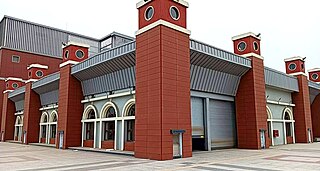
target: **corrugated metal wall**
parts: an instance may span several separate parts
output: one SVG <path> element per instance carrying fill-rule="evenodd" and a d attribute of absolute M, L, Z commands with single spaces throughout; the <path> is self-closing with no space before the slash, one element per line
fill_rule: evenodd
<path fill-rule="evenodd" d="M 77 36 L 69 35 L 68 38 L 69 41 L 74 42 L 80 43 L 83 44 L 88 45 L 90 46 L 89 51 L 89 56 L 92 56 L 97 54 L 98 52 L 99 54 L 99 42 L 83 38 Z"/>
<path fill-rule="evenodd" d="M 3 46 L 4 40 L 5 25 L 6 20 L 4 18 L 0 23 L 0 47 Z"/>
<path fill-rule="evenodd" d="M 31 52 L 58 57 L 62 57 L 62 42 L 68 42 L 69 39 L 79 43 L 83 42 L 84 43 L 91 41 L 90 44 L 93 44 L 92 40 L 65 32 L 55 29 L 39 25 L 19 20 L 8 18 L 7 22 L 6 47 L 11 48 L 18 49 Z M 94 52 L 98 52 L 98 47 L 90 48 L 90 51 Z M 70 34 L 72 37 L 68 38 Z"/>
<path fill-rule="evenodd" d="M 236 131 L 235 118 L 235 114 L 234 103 L 232 102 L 223 101 L 215 100 L 210 100 L 209 109 L 210 127 L 211 147 L 214 148 L 219 148 L 234 147 L 236 144 Z"/>
<path fill-rule="evenodd" d="M 199 66 L 191 65 L 191 90 L 195 90 L 214 93 L 227 95 L 234 96 L 236 95 L 237 89 L 240 81 L 240 77 L 233 75 L 213 70 L 205 68 Z"/>
<path fill-rule="evenodd" d="M 49 92 L 42 94 L 40 94 L 41 105 L 44 106 L 46 105 L 58 103 L 59 91 L 57 90 Z"/>
<path fill-rule="evenodd" d="M 24 110 L 24 100 L 20 100 L 20 101 L 15 102 L 15 107 L 16 111 L 20 111 Z"/>
<path fill-rule="evenodd" d="M 299 91 L 298 82 L 297 78 L 287 75 L 286 74 L 276 70 L 266 67 L 265 68 L 265 79 L 266 85 L 291 91 Z"/>
<path fill-rule="evenodd" d="M 191 98 L 191 105 L 192 123 L 192 136 L 195 137 L 200 137 L 205 135 L 204 124 L 204 105 L 203 100 L 202 98 L 192 97 Z"/>
<path fill-rule="evenodd" d="M 129 68 L 118 71 L 108 74 L 90 79 L 88 80 L 82 81 L 82 88 L 84 95 L 84 96 L 103 93 L 110 91 L 118 90 L 127 88 L 135 86 L 135 67 L 130 67 L 132 68 Z"/>

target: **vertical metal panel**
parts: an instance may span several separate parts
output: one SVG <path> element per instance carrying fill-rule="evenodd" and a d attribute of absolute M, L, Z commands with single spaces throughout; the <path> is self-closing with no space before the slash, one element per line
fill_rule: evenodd
<path fill-rule="evenodd" d="M 279 71 L 266 67 L 265 68 L 265 79 L 266 85 L 291 91 L 299 91 L 298 82 L 297 78 L 288 75 Z"/>
<path fill-rule="evenodd" d="M 240 80 L 240 77 L 238 76 L 233 75 L 213 70 L 205 68 L 199 66 L 191 65 L 191 89 L 194 90 L 209 92 L 228 95 L 235 96 L 237 91 Z"/>
<path fill-rule="evenodd" d="M 191 105 L 192 123 L 192 136 L 197 137 L 205 136 L 204 135 L 204 107 L 203 100 L 202 98 L 192 97 L 191 98 Z"/>
<path fill-rule="evenodd" d="M 60 90 L 57 90 L 49 92 L 42 94 L 40 94 L 40 99 L 42 107 L 43 106 L 47 105 L 52 104 L 58 103 L 59 91 Z"/>
<path fill-rule="evenodd" d="M 118 71 L 108 74 L 97 77 L 90 79 L 82 81 L 82 84 L 83 92 L 85 96 L 90 95 L 104 93 L 110 91 L 118 90 L 136 86 L 135 85 L 135 67 L 131 67 L 123 70 Z"/>
<path fill-rule="evenodd" d="M 0 47 L 4 45 L 4 41 L 5 27 L 5 21 L 7 20 L 3 19 L 0 23 Z"/>
<path fill-rule="evenodd" d="M 234 103 L 232 102 L 214 100 L 210 100 L 209 109 L 210 127 L 211 147 L 214 148 L 219 148 L 234 147 L 236 144 L 236 131 L 235 118 L 235 114 Z"/>
<path fill-rule="evenodd" d="M 15 102 L 15 107 L 16 111 L 20 111 L 24 110 L 24 100 L 20 100 L 20 101 Z"/>
<path fill-rule="evenodd" d="M 86 43 L 90 42 L 90 45 L 95 45 L 90 49 L 92 53 L 94 52 L 98 52 L 98 41 L 93 39 L 88 38 L 57 29 L 32 23 L 17 19 L 11 18 L 7 18 L 7 24 L 8 28 L 6 34 L 6 47 L 36 53 L 52 56 L 58 57 L 62 57 L 62 42 L 68 42 L 69 38 L 69 34 L 71 36 L 73 41 L 79 43 Z"/>
<path fill-rule="evenodd" d="M 98 52 L 99 54 L 99 42 L 95 41 L 80 37 L 71 35 L 69 35 L 68 38 L 69 41 L 74 42 L 75 42 L 91 46 L 89 48 L 89 56 L 92 56 L 97 54 Z"/>

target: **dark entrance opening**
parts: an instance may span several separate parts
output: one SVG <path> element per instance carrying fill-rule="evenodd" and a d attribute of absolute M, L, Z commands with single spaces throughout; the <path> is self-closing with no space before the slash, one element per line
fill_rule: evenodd
<path fill-rule="evenodd" d="M 194 138 L 193 136 L 192 141 L 192 150 L 195 151 L 206 151 L 205 144 L 205 138 Z"/>

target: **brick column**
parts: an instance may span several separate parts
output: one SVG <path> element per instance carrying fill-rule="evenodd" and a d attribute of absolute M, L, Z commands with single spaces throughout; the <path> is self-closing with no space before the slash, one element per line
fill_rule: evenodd
<path fill-rule="evenodd" d="M 299 90 L 299 92 L 293 93 L 292 96 L 293 102 L 296 106 L 293 108 L 295 120 L 295 132 L 296 142 L 299 143 L 308 143 L 308 129 L 312 129 L 311 111 L 310 104 L 309 89 L 307 76 L 306 76 L 302 74 L 296 76 L 298 80 Z M 312 134 L 311 136 L 311 141 L 313 141 Z"/>
<path fill-rule="evenodd" d="M 267 116 L 266 109 L 265 88 L 264 67 L 263 60 L 255 57 L 249 57 L 252 63 L 252 67 L 241 79 L 239 87 L 237 92 L 236 99 L 236 118 L 237 122 L 238 144 L 238 148 L 253 149 L 261 149 L 260 129 L 267 130 Z M 266 144 L 268 149 L 268 144 Z M 267 135 L 264 136 L 267 137 Z"/>
<path fill-rule="evenodd" d="M 24 134 L 26 131 L 26 139 L 25 144 L 34 143 L 38 143 L 39 141 L 39 134 L 40 126 L 39 126 L 41 115 L 41 111 L 38 110 L 41 108 L 40 97 L 36 92 L 32 90 L 32 82 L 28 82 L 25 87 L 25 92 L 24 111 L 24 121 L 23 126 Z"/>
<path fill-rule="evenodd" d="M 71 75 L 71 65 L 64 65 L 60 70 L 59 96 L 59 106 L 58 129 L 58 134 L 57 138 L 58 138 L 57 142 L 59 142 L 59 132 L 63 131 L 64 135 L 63 144 L 63 149 L 70 147 L 77 147 L 81 146 L 81 135 L 82 131 L 81 126 L 82 128 L 81 122 L 82 114 L 84 109 L 82 104 L 80 103 L 83 98 L 81 84 L 78 80 Z M 59 143 L 57 143 L 57 148 L 59 147 Z"/>
<path fill-rule="evenodd" d="M 316 138 L 320 138 L 320 122 L 319 124 L 320 120 L 320 94 L 316 96 L 311 106 L 312 121 L 313 131 L 313 136 Z"/>
<path fill-rule="evenodd" d="M 15 117 L 14 112 L 15 114 L 15 104 L 8 98 L 8 94 L 10 93 L 4 93 L 3 97 L 2 110 L 2 119 L 1 130 L 0 139 L 1 141 L 12 140 L 14 139 L 14 133 Z"/>
<path fill-rule="evenodd" d="M 2 119 L 2 115 L 3 103 L 4 95 L 5 94 L 1 93 L 5 91 L 5 80 L 0 80 L 0 128 L 1 130 Z M 0 141 L 1 139 L 1 135 L 0 136 Z M 1 131 L 0 133 L 1 134 Z"/>

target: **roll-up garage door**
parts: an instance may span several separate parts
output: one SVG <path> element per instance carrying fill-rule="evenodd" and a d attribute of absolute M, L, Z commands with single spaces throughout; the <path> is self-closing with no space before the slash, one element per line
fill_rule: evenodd
<path fill-rule="evenodd" d="M 236 144 L 236 134 L 235 117 L 235 113 L 234 104 L 233 102 L 214 100 L 210 100 L 209 108 L 210 120 L 210 127 L 211 147 L 214 148 L 225 148 L 234 147 Z"/>
<path fill-rule="evenodd" d="M 199 138 L 204 136 L 204 111 L 203 107 L 204 107 L 203 103 L 203 99 L 201 98 L 191 97 L 191 104 L 192 122 L 192 136 L 196 138 Z"/>

